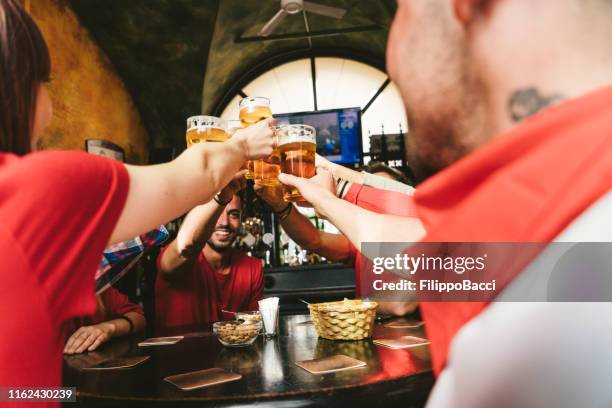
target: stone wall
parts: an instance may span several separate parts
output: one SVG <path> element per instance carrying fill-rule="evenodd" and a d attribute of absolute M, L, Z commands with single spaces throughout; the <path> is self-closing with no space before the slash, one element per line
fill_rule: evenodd
<path fill-rule="evenodd" d="M 144 164 L 148 159 L 148 136 L 142 124 L 140 115 L 122 80 L 118 75 L 108 58 L 92 39 L 86 29 L 81 26 L 75 14 L 64 0 L 35 0 L 24 3 L 43 33 L 50 51 L 52 62 L 51 82 L 48 86 L 54 110 L 53 120 L 39 142 L 39 149 L 57 149 L 84 150 L 85 139 L 104 139 L 116 143 L 125 150 L 127 163 Z"/>

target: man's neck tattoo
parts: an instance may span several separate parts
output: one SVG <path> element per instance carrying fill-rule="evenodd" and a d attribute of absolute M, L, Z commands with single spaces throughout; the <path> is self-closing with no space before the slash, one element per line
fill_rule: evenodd
<path fill-rule="evenodd" d="M 546 96 L 541 94 L 537 89 L 532 87 L 532 88 L 521 89 L 512 93 L 508 102 L 508 112 L 513 122 L 519 122 L 536 113 L 555 102 L 560 101 L 563 97 L 559 94 L 555 94 Z"/>

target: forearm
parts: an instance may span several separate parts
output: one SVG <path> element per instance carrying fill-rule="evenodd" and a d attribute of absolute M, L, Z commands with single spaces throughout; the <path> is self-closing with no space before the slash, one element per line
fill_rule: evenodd
<path fill-rule="evenodd" d="M 314 252 L 332 261 L 341 262 L 345 262 L 350 256 L 350 250 L 348 240 L 341 235 L 328 233 L 319 230 L 303 215 L 294 207 L 287 218 L 281 221 L 281 224 L 289 236 L 301 247 L 309 251 Z"/>
<path fill-rule="evenodd" d="M 219 204 L 214 199 L 209 202 L 196 207 L 189 212 L 182 224 L 177 236 L 177 249 L 179 253 L 184 255 L 197 254 L 203 249 L 214 230 L 217 220 L 222 213 L 225 207 Z"/>
<path fill-rule="evenodd" d="M 331 169 L 332 174 L 336 180 L 341 179 L 345 180 L 349 182 L 354 183 L 363 184 L 364 176 L 361 172 L 354 170 L 348 168 L 334 163 Z"/>
<path fill-rule="evenodd" d="M 396 180 L 368 173 L 363 173 L 363 181 L 361 184 L 379 189 L 398 192 L 404 194 L 411 196 L 413 195 L 415 190 L 414 187 L 408 185 L 400 182 Z"/>
<path fill-rule="evenodd" d="M 188 213 L 184 220 L 176 238 L 163 253 L 159 263 L 160 267 L 159 273 L 161 273 L 163 278 L 170 279 L 192 268 L 193 264 L 197 259 L 200 253 L 213 232 L 216 222 L 224 208 L 215 201 L 213 200 L 206 204 L 198 206 Z"/>
<path fill-rule="evenodd" d="M 133 324 L 133 333 L 139 333 L 144 331 L 146 327 L 146 320 L 143 314 L 142 314 L 135 312 L 129 312 L 124 315 L 129 318 L 130 318 Z"/>
<path fill-rule="evenodd" d="M 316 251 L 320 244 L 320 239 L 319 232 L 311 222 L 304 215 L 299 212 L 297 208 L 293 208 L 288 217 L 280 221 L 283 228 L 292 239 L 302 248 L 312 251 Z"/>
<path fill-rule="evenodd" d="M 103 323 L 112 326 L 114 328 L 109 332 L 109 337 L 118 337 L 130 334 L 130 326 L 129 322 L 122 318 L 117 318 Z M 132 333 L 137 333 L 142 331 L 145 329 L 146 323 L 144 316 L 136 312 L 129 312 L 123 315 L 132 322 L 133 326 Z"/>
<path fill-rule="evenodd" d="M 130 177 L 130 188 L 124 209 L 110 239 L 111 243 L 122 241 L 173 219 L 197 205 L 208 201 L 228 183 L 246 160 L 244 150 L 240 145 L 240 141 L 231 139 L 223 143 L 209 143 L 192 146 L 172 162 L 153 166 L 126 166 Z"/>
<path fill-rule="evenodd" d="M 361 242 L 416 242 L 423 238 L 425 231 L 420 221 L 414 217 L 402 217 L 375 213 L 356 206 L 331 195 L 320 196 L 319 202 L 313 203 L 319 213 L 332 222 L 349 240 L 357 248 L 361 248 Z"/>
<path fill-rule="evenodd" d="M 246 161 L 245 151 L 238 140 L 231 139 L 223 143 L 205 143 L 196 150 L 196 146 L 188 149 L 170 164 L 173 168 L 170 175 L 171 181 L 170 187 L 177 196 L 170 197 L 172 200 L 181 199 L 182 194 L 188 196 L 187 210 L 211 200 L 213 196 L 229 183 L 236 173 Z"/>
<path fill-rule="evenodd" d="M 163 279 L 170 280 L 190 270 L 197 255 L 195 254 L 189 254 L 185 250 L 182 254 L 178 249 L 177 239 L 175 239 L 169 244 L 163 252 L 159 261 L 159 268 L 158 272 Z"/>

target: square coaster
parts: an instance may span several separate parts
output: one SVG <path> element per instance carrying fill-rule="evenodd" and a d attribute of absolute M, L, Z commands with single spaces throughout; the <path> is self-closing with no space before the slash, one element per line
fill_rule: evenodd
<path fill-rule="evenodd" d="M 212 368 L 175 375 L 164 378 L 165 381 L 170 383 L 182 390 L 187 391 L 229 382 L 236 381 L 242 378 L 241 374 L 234 373 L 226 371 L 220 368 Z"/>
<path fill-rule="evenodd" d="M 135 356 L 131 357 L 126 357 L 116 358 L 104 361 L 92 367 L 83 368 L 83 370 L 103 370 L 122 369 L 126 369 L 135 367 L 143 363 L 148 360 L 151 356 Z"/>
<path fill-rule="evenodd" d="M 171 337 L 159 337 L 149 338 L 144 340 L 137 345 L 141 347 L 152 346 L 170 345 L 175 344 L 182 340 L 185 336 L 173 336 Z"/>
<path fill-rule="evenodd" d="M 322 374 L 357 368 L 366 366 L 366 363 L 362 361 L 354 359 L 345 355 L 336 355 L 317 359 L 301 361 L 295 363 L 296 365 L 313 374 Z"/>
<path fill-rule="evenodd" d="M 397 338 L 387 339 L 382 338 L 373 340 L 374 344 L 380 345 L 394 349 L 401 349 L 415 347 L 429 344 L 431 342 L 429 340 L 413 336 L 402 336 Z"/>

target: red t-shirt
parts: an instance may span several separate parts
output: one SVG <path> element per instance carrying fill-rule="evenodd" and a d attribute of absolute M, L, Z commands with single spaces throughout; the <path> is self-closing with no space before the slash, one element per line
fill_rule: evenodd
<path fill-rule="evenodd" d="M 65 319 L 90 314 L 95 311 L 94 275 L 102 254 L 123 208 L 128 193 L 129 179 L 126 169 L 120 162 L 79 152 L 40 152 L 21 157 L 0 153 L 0 268 L 0 321 L 2 325 L 0 340 L 0 386 L 60 386 L 63 343 L 60 326 Z M 33 404 L 38 407 L 45 404 Z"/>
<path fill-rule="evenodd" d="M 567 101 L 532 117 L 423 183 L 415 194 L 418 214 L 427 231 L 426 242 L 550 242 L 595 201 L 612 188 L 612 85 L 585 96 Z M 457 331 L 486 307 L 486 302 L 422 302 L 420 306 L 431 345 L 433 370 L 438 375 L 445 366 L 449 347 Z"/>
<path fill-rule="evenodd" d="M 259 301 L 263 296 L 263 273 L 261 260 L 249 256 L 238 250 L 231 250 L 231 265 L 229 274 L 221 275 L 214 270 L 201 252 L 191 274 L 186 274 L 171 281 L 165 280 L 159 272 L 156 281 L 156 331 L 163 331 L 170 328 L 184 326 L 200 326 L 222 320 L 233 319 L 233 315 L 221 313 L 221 309 L 235 312 L 257 310 Z M 159 263 L 165 249 L 158 256 L 158 271 Z"/>
<path fill-rule="evenodd" d="M 144 316 L 144 312 L 140 306 L 129 301 L 128 297 L 114 288 L 110 287 L 100 295 L 106 310 L 106 314 L 104 315 L 96 313 L 94 324 L 96 324 L 106 320 L 112 319 L 118 316 L 124 315 L 129 312 L 134 312 Z"/>
<path fill-rule="evenodd" d="M 353 183 L 343 198 L 343 199 L 364 209 L 378 213 L 408 217 L 416 217 L 416 209 L 413 197 L 402 193 L 374 188 L 374 187 Z M 362 297 L 362 273 L 361 254 L 359 250 L 349 243 L 349 249 L 354 262 L 354 266 L 356 286 L 356 298 Z"/>

